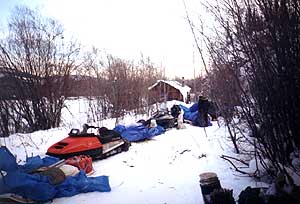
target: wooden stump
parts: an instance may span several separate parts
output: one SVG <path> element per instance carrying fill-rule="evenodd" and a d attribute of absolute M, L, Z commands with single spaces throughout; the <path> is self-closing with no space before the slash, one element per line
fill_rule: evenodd
<path fill-rule="evenodd" d="M 216 173 L 211 172 L 207 172 L 199 175 L 200 177 L 200 186 L 203 198 L 205 204 L 211 204 L 211 200 L 210 195 L 214 190 L 221 189 L 221 185 Z"/>

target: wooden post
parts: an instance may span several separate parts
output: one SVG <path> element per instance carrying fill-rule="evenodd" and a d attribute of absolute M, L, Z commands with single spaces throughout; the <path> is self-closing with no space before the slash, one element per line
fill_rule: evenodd
<path fill-rule="evenodd" d="M 207 172 L 199 175 L 200 177 L 200 186 L 203 198 L 205 204 L 211 204 L 211 199 L 210 194 L 216 189 L 221 189 L 221 185 L 216 173 L 211 172 Z"/>

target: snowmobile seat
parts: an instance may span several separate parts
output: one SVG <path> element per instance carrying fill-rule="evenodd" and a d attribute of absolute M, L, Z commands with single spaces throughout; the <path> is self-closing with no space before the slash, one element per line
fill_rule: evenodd
<path fill-rule="evenodd" d="M 159 111 L 157 112 L 150 118 L 156 120 L 156 124 L 160 126 L 161 126 L 166 129 L 168 128 L 172 128 L 176 126 L 177 125 L 177 121 L 176 118 L 174 118 L 171 114 L 170 115 L 168 111 Z"/>
<path fill-rule="evenodd" d="M 102 127 L 98 129 L 99 133 L 98 138 L 102 144 L 108 143 L 109 142 L 118 140 L 122 139 L 121 134 L 116 131 L 107 129 L 106 127 Z"/>
<path fill-rule="evenodd" d="M 157 118 L 155 118 L 157 125 L 161 126 L 166 129 L 168 128 L 172 128 L 176 126 L 176 122 L 177 122 L 175 118 L 173 116 L 169 115 L 164 115 L 162 116 L 161 116 Z"/>
<path fill-rule="evenodd" d="M 90 137 L 97 136 L 93 133 L 84 133 L 79 131 L 81 130 L 77 129 L 71 129 L 70 133 L 68 135 L 72 137 Z"/>

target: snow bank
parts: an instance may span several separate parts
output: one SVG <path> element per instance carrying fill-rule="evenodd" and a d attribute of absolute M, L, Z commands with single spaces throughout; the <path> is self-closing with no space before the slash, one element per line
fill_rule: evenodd
<path fill-rule="evenodd" d="M 80 194 L 73 197 L 54 199 L 52 204 L 63 204 L 67 203 L 80 204 L 85 202 L 90 204 L 103 203 L 118 204 L 123 203 L 158 204 L 165 203 L 180 204 L 184 203 L 195 204 L 203 203 L 199 182 L 199 174 L 209 171 L 210 172 L 216 172 L 223 188 L 233 189 L 235 199 L 246 186 L 250 186 L 255 187 L 263 184 L 254 181 L 250 178 L 239 174 L 233 170 L 228 162 L 220 158 L 222 154 L 236 156 L 230 140 L 228 140 L 228 133 L 225 126 L 218 126 L 217 122 L 213 121 L 213 125 L 204 129 L 186 124 L 186 129 L 172 129 L 167 131 L 163 134 L 144 142 L 133 143 L 127 152 L 123 152 L 103 160 L 93 161 L 93 165 L 96 172 L 92 176 L 108 175 L 110 180 L 111 192 L 107 193 L 98 193 L 94 192 L 85 194 Z M 49 146 L 67 136 L 71 126 L 79 128 L 82 122 L 86 122 L 87 118 L 84 112 L 82 102 L 71 101 L 68 106 L 71 111 L 73 116 L 64 111 L 65 126 L 60 128 L 43 131 L 38 131 L 31 134 L 16 134 L 1 140 L 17 157 L 19 162 L 27 157 L 25 156 L 38 155 L 44 156 L 46 151 Z M 136 122 L 137 118 L 141 119 L 146 116 L 127 116 L 120 123 L 127 124 Z M 105 120 L 100 123 L 109 128 L 113 128 L 115 124 L 115 120 Z M 170 108 L 175 104 L 182 104 L 177 101 L 167 102 L 166 106 Z"/>

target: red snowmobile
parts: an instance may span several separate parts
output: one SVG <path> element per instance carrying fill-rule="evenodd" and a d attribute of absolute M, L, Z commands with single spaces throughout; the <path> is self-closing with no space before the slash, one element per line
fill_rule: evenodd
<path fill-rule="evenodd" d="M 56 143 L 49 147 L 46 154 L 52 156 L 62 159 L 71 158 L 69 157 L 80 155 L 88 155 L 95 159 L 102 159 L 129 149 L 130 143 L 125 139 L 117 132 L 113 130 L 110 130 L 104 127 L 98 128 L 100 127 L 90 126 L 86 124 L 81 132 L 79 129 L 71 129 L 69 136 L 62 140 Z M 88 129 L 98 129 L 99 134 L 92 133 L 88 133 Z"/>

